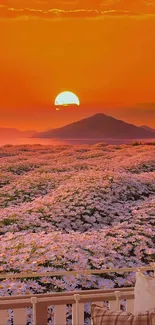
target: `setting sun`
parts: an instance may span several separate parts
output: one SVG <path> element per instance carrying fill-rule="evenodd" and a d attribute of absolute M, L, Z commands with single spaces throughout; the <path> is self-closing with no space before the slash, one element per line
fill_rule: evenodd
<path fill-rule="evenodd" d="M 80 104 L 79 98 L 72 92 L 66 91 L 61 93 L 56 97 L 55 102 L 55 106 L 60 107 L 58 106 L 63 106 L 74 105 L 74 104 L 79 106 Z"/>

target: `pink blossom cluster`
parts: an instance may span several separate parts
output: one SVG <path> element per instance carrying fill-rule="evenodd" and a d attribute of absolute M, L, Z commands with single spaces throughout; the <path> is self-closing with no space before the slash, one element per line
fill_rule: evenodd
<path fill-rule="evenodd" d="M 143 145 L 137 146 L 127 145 L 117 146 L 107 145 L 101 143 L 96 145 L 70 146 L 43 146 L 39 145 L 5 146 L 0 148 L 0 273 L 34 271 L 38 272 L 62 270 L 95 269 L 114 267 L 128 267 L 146 265 L 155 263 L 155 151 L 155 147 Z M 130 274 L 112 274 L 107 276 L 101 275 L 62 277 L 54 278 L 50 277 L 31 279 L 15 280 L 5 279 L 0 282 L 0 295 L 15 294 L 24 294 L 94 288 L 105 288 L 134 285 L 135 273 Z"/>

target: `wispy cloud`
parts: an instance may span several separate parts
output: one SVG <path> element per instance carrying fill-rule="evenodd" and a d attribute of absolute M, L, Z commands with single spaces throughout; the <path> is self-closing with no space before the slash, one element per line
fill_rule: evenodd
<path fill-rule="evenodd" d="M 0 5 L 0 17 L 3 18 L 10 18 L 27 17 L 31 17 L 47 19 L 69 18 L 93 18 L 97 17 L 114 16 L 139 16 L 144 15 L 143 13 L 139 12 L 132 12 L 125 10 L 112 10 L 100 11 L 92 9 L 93 10 L 78 9 L 80 10 L 69 10 L 53 9 L 45 10 L 28 8 L 20 9 L 8 7 L 9 6 Z"/>

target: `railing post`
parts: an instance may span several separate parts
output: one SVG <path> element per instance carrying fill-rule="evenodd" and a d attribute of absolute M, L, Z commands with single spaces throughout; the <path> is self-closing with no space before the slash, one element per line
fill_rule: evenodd
<path fill-rule="evenodd" d="M 7 325 L 8 323 L 8 311 L 6 310 L 0 310 L 0 320 L 1 324 Z"/>
<path fill-rule="evenodd" d="M 75 309 L 76 313 L 75 311 L 75 315 L 76 325 L 80 325 L 79 322 L 79 307 L 80 295 L 78 294 L 74 294 L 74 299 L 76 304 Z"/>
<path fill-rule="evenodd" d="M 116 308 L 119 312 L 120 308 L 120 300 L 121 292 L 120 291 L 116 291 L 114 292 L 116 299 Z"/>
<path fill-rule="evenodd" d="M 33 325 L 36 325 L 36 311 L 37 297 L 31 297 L 31 302 L 33 306 Z"/>
<path fill-rule="evenodd" d="M 62 305 L 58 305 L 54 306 L 54 325 L 66 325 L 66 304 Z"/>
<path fill-rule="evenodd" d="M 36 305 L 36 325 L 47 325 L 47 304 L 42 302 L 38 302 Z"/>

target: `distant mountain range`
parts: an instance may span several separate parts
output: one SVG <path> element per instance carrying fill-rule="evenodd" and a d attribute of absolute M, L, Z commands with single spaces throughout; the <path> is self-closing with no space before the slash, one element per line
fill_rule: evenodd
<path fill-rule="evenodd" d="M 116 119 L 110 116 L 100 113 L 99 113 L 92 116 L 59 128 L 50 130 L 45 132 L 37 133 L 32 138 L 46 138 L 69 139 L 111 139 L 109 138 L 118 139 L 149 139 L 154 138 L 155 135 L 153 129 L 145 126 L 141 127 L 138 127 L 132 124 L 127 123 L 121 120 Z"/>
<path fill-rule="evenodd" d="M 0 128 L 0 137 L 1 139 L 6 138 L 8 139 L 13 138 L 26 138 L 34 136 L 36 133 L 36 131 L 35 130 L 21 131 L 17 129 L 13 128 Z"/>

